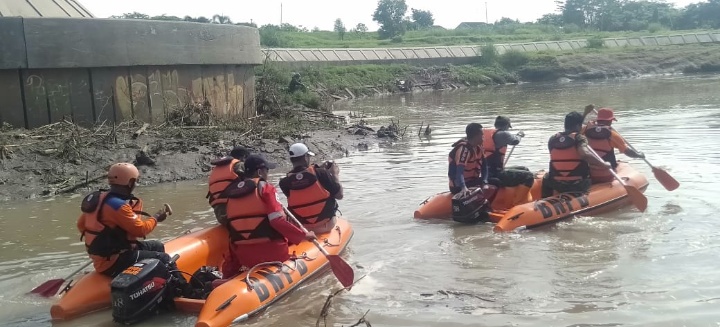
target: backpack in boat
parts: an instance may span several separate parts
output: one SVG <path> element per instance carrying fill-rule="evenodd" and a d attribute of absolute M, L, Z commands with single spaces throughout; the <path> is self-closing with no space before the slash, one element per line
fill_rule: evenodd
<path fill-rule="evenodd" d="M 173 308 L 174 304 L 173 300 L 178 282 L 170 270 L 170 264 L 166 264 L 157 259 L 144 259 L 130 266 L 112 280 L 111 285 L 112 315 L 115 322 L 126 324 L 134 324 L 157 314 L 162 310 L 168 310 Z M 174 256 L 170 263 L 174 263 L 178 256 Z"/>
<path fill-rule="evenodd" d="M 202 266 L 195 272 L 193 274 L 190 280 L 190 284 L 192 287 L 192 291 L 187 296 L 188 298 L 197 299 L 206 299 L 212 291 L 213 287 L 212 282 L 222 278 L 222 274 L 217 267 L 211 266 Z"/>
<path fill-rule="evenodd" d="M 483 193 L 482 188 L 473 189 L 470 194 L 464 197 L 460 197 L 460 194 L 456 194 L 452 199 L 452 217 L 454 221 L 462 223 L 472 224 L 489 221 L 489 208 L 490 210 L 489 202 Z"/>

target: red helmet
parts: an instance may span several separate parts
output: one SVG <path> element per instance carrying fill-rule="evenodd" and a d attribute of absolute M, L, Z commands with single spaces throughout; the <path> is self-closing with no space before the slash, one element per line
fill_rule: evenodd
<path fill-rule="evenodd" d="M 137 168 L 132 164 L 128 163 L 118 163 L 111 166 L 108 171 L 108 183 L 111 185 L 130 186 L 131 181 L 137 181 L 139 177 L 139 172 Z"/>

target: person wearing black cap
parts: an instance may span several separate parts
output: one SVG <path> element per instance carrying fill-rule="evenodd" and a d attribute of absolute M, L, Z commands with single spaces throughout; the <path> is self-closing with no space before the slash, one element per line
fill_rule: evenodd
<path fill-rule="evenodd" d="M 286 219 L 282 204 L 278 201 L 276 188 L 272 184 L 267 182 L 268 172 L 277 166 L 258 155 L 249 155 L 244 162 L 244 179 L 232 182 L 223 194 L 228 198 L 227 207 L 227 221 L 224 226 L 229 230 L 230 246 L 221 270 L 225 278 L 235 275 L 244 268 L 250 268 L 262 262 L 285 261 L 290 258 L 288 244 L 298 244 L 303 241 L 317 238 L 313 232 L 306 233 Z"/>
<path fill-rule="evenodd" d="M 515 146 L 519 144 L 524 134 L 521 130 L 516 134 L 509 133 L 509 130 L 512 126 L 509 118 L 504 116 L 497 116 L 493 128 L 483 129 L 483 141 L 484 153 L 487 161 L 489 172 L 489 181 L 503 187 L 516 187 L 515 195 L 511 203 L 507 203 L 508 209 L 516 205 L 522 204 L 527 202 L 530 191 L 534 182 L 534 175 L 525 167 L 520 166 L 504 167 L 505 156 L 508 145 Z"/>
<path fill-rule="evenodd" d="M 294 168 L 286 176 L 280 180 L 279 185 L 288 200 L 288 210 L 309 230 L 319 234 L 331 231 L 336 222 L 336 214 L 338 207 L 337 200 L 343 199 L 343 189 L 339 179 L 339 167 L 334 162 L 326 162 L 321 166 L 311 164 L 309 159 L 315 155 L 305 144 L 297 143 L 289 147 L 290 160 Z"/>
<path fill-rule="evenodd" d="M 250 153 L 247 148 L 240 146 L 236 146 L 230 151 L 230 155 L 210 162 L 213 167 L 209 176 L 208 188 L 208 192 L 206 196 L 213 210 L 217 220 L 221 224 L 225 224 L 226 218 L 226 207 L 227 199 L 221 196 L 223 192 L 233 181 L 243 178 L 243 162 Z"/>
<path fill-rule="evenodd" d="M 571 112 L 565 116 L 564 127 L 564 132 L 557 133 L 548 140 L 548 147 L 550 154 L 549 172 L 544 176 L 542 184 L 542 198 L 552 196 L 554 192 L 561 193 L 577 192 L 587 193 L 591 187 L 590 166 L 607 169 L 611 169 L 611 164 L 597 159 L 587 147 L 587 139 L 580 133 L 584 119 L 583 115 L 578 112 Z"/>

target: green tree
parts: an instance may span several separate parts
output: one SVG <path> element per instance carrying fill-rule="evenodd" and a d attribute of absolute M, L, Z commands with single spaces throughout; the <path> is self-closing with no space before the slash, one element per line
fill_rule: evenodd
<path fill-rule="evenodd" d="M 125 13 L 119 16 L 111 16 L 111 18 L 122 19 L 150 19 L 150 16 L 137 12 L 133 12 L 131 13 Z"/>
<path fill-rule="evenodd" d="M 406 28 L 403 20 L 408 8 L 405 0 L 380 0 L 376 9 L 373 15 L 373 20 L 380 24 L 380 28 L 378 32 L 380 38 L 383 39 L 394 38 L 392 37 L 403 35 Z"/>
<path fill-rule="evenodd" d="M 212 21 L 213 23 L 220 24 L 231 24 L 233 23 L 229 16 L 221 15 L 217 14 L 213 16 Z"/>
<path fill-rule="evenodd" d="M 344 24 L 340 18 L 337 18 L 334 23 L 334 31 L 339 34 L 338 35 L 340 39 L 340 40 L 344 40 L 344 37 L 347 30 Z"/>
<path fill-rule="evenodd" d="M 432 27 L 434 24 L 434 19 L 433 15 L 430 11 L 414 9 L 415 8 L 411 9 L 412 15 L 412 19 L 418 29 L 424 29 Z"/>
<path fill-rule="evenodd" d="M 355 28 L 356 32 L 359 33 L 367 33 L 368 29 L 366 25 L 363 23 L 358 23 Z"/>

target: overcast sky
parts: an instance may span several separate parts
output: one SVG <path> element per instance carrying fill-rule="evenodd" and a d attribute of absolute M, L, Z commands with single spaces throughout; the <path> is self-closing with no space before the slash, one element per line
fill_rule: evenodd
<path fill-rule="evenodd" d="M 102 18 L 136 11 L 153 16 L 164 14 L 182 17 L 186 15 L 211 17 L 215 14 L 223 14 L 228 16 L 235 22 L 247 22 L 252 21 L 259 25 L 268 24 L 279 24 L 281 20 L 281 2 L 282 4 L 282 22 L 304 26 L 310 29 L 318 27 L 324 30 L 331 30 L 335 19 L 340 17 L 348 28 L 364 22 L 372 31 L 377 28 L 371 17 L 377 5 L 377 0 L 78 0 L 97 17 Z M 526 21 L 533 21 L 544 14 L 555 11 L 555 0 L 490 0 L 486 2 L 481 0 L 472 1 L 466 0 L 406 0 L 408 7 L 432 11 L 436 24 L 449 28 L 453 28 L 463 21 L 485 21 L 485 6 L 487 2 L 488 21 L 492 22 L 504 17 Z M 666 0 L 681 7 L 699 1 L 695 0 Z"/>

